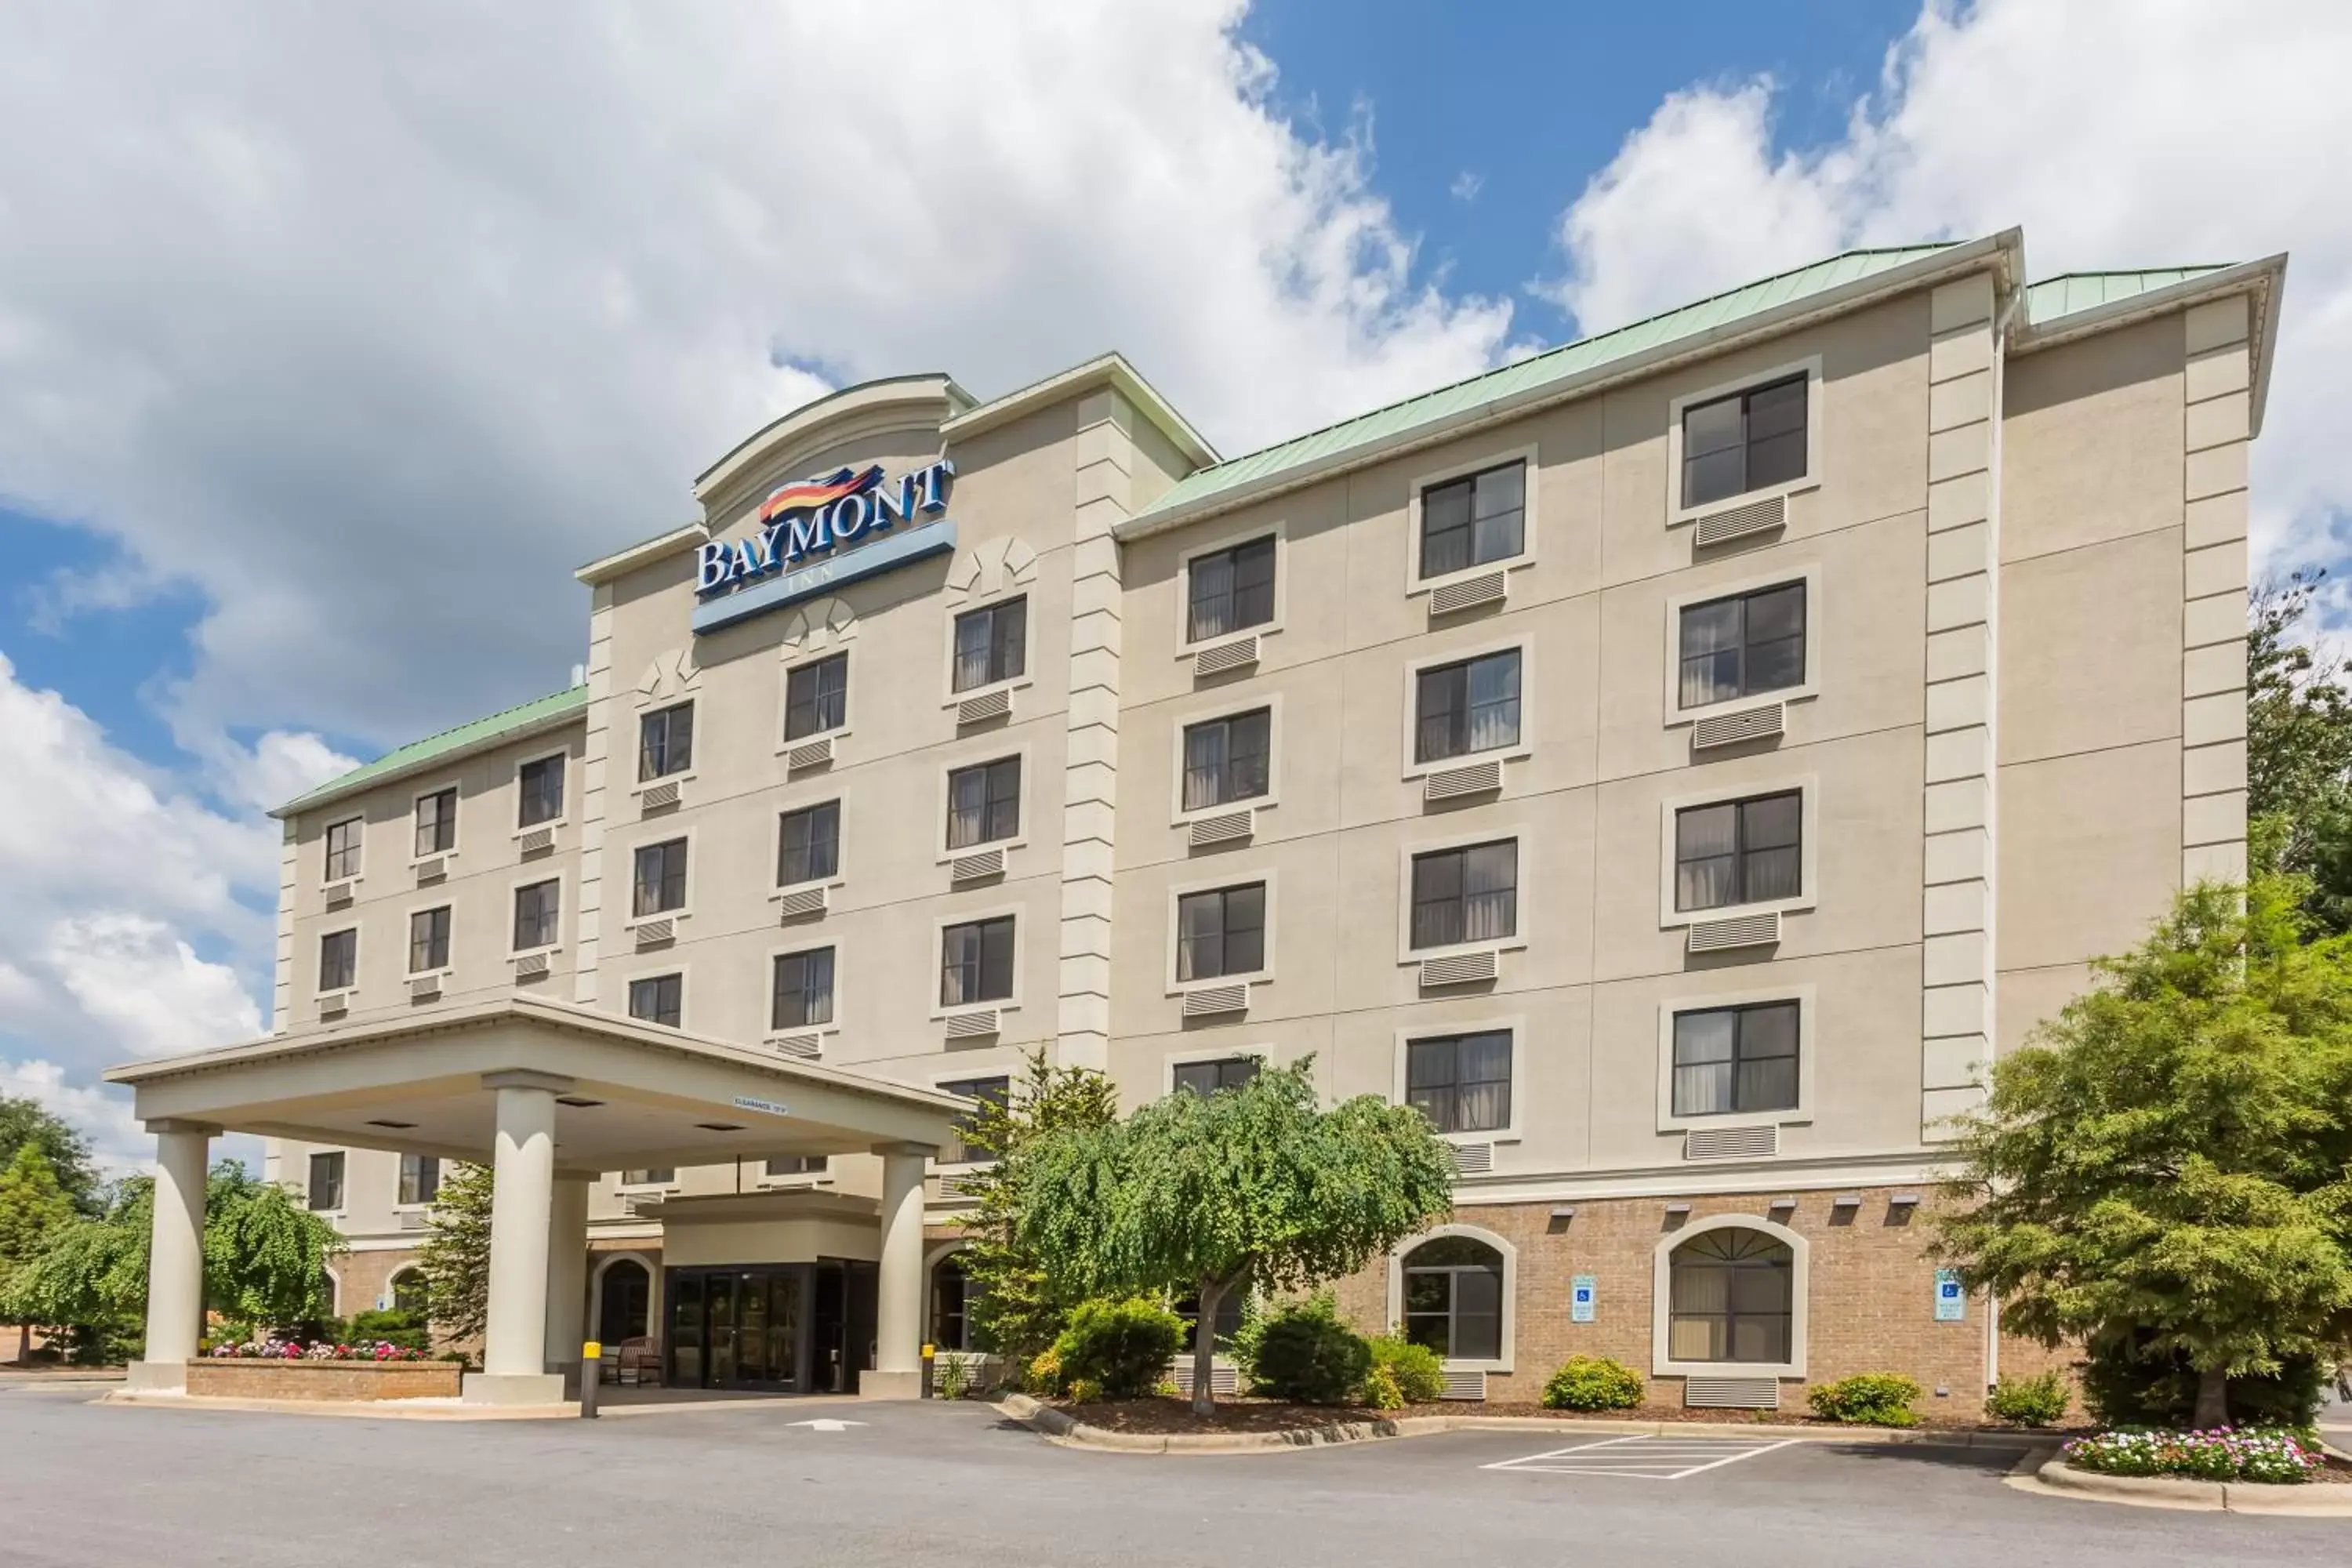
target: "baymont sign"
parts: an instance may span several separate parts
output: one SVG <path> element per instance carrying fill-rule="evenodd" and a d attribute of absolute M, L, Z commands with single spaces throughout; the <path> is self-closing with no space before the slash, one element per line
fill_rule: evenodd
<path fill-rule="evenodd" d="M 824 591 L 842 583 L 890 569 L 954 547 L 954 526 L 944 516 L 956 473 L 951 460 L 943 458 L 887 483 L 880 465 L 847 468 L 777 487 L 760 505 L 757 532 L 740 541 L 707 541 L 697 551 L 695 631 L 705 632 Z"/>

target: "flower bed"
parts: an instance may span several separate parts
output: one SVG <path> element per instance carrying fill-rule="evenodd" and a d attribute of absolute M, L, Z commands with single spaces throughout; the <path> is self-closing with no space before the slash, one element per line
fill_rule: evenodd
<path fill-rule="evenodd" d="M 464 1369 L 462 1362 L 437 1360 L 409 1351 L 383 1358 L 340 1359 L 331 1355 L 311 1356 L 305 1349 L 296 1354 L 208 1354 L 187 1363 L 186 1393 L 198 1396 L 269 1400 L 369 1401 L 424 1398 L 455 1399 L 460 1396 Z"/>
<path fill-rule="evenodd" d="M 426 1362 L 437 1359 L 425 1352 L 383 1342 L 352 1343 L 319 1342 L 274 1341 L 215 1344 L 209 1353 L 212 1358 L 229 1360 L 292 1361 L 357 1363 Z"/>
<path fill-rule="evenodd" d="M 2063 1447 L 2063 1461 L 2072 1468 L 2123 1477 L 2184 1477 L 2205 1480 L 2298 1485 L 2318 1478 L 2326 1464 L 2324 1453 L 2305 1446 L 2292 1434 L 2275 1429 L 2235 1429 L 2225 1426 L 2190 1431 L 2114 1430 L 2072 1440 Z"/>

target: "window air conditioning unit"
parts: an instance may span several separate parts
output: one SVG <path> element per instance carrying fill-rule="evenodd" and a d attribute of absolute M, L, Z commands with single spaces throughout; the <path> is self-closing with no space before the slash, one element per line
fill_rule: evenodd
<path fill-rule="evenodd" d="M 420 884 L 443 879 L 446 874 L 447 855 L 440 855 L 417 861 L 415 866 L 416 879 Z"/>
<path fill-rule="evenodd" d="M 1775 945 L 1780 940 L 1780 916 L 1777 910 L 1754 915 L 1707 921 L 1696 921 L 1688 927 L 1685 950 L 1693 953 Z"/>
<path fill-rule="evenodd" d="M 1450 1144 L 1456 1173 L 1460 1174 L 1487 1174 L 1492 1171 L 1493 1144 L 1489 1142 L 1465 1142 Z"/>
<path fill-rule="evenodd" d="M 1424 798 L 1426 802 L 1438 802 L 1499 791 L 1502 782 L 1502 762 L 1498 758 L 1460 766 L 1433 770 L 1424 776 Z"/>
<path fill-rule="evenodd" d="M 1492 571 L 1448 582 L 1433 589 L 1429 595 L 1428 614 L 1433 619 L 1505 602 L 1507 593 L 1507 572 L 1501 567 Z"/>
<path fill-rule="evenodd" d="M 412 1001 L 431 999 L 441 995 L 443 988 L 443 977 L 437 974 L 412 977 L 408 983 L 409 994 Z"/>
<path fill-rule="evenodd" d="M 989 1037 L 999 1033 L 1000 1021 L 998 1009 L 989 1008 L 949 1014 L 945 1020 L 945 1037 L 950 1040 Z"/>
<path fill-rule="evenodd" d="M 554 846 L 555 831 L 551 826 L 533 828 L 520 835 L 518 839 L 518 851 L 520 856 L 528 857 L 551 851 Z"/>
<path fill-rule="evenodd" d="M 1244 809 L 1195 818 L 1188 827 L 1188 847 L 1195 849 L 1249 839 L 1254 834 L 1254 809 Z"/>
<path fill-rule="evenodd" d="M 1193 656 L 1193 668 L 1196 679 L 1254 667 L 1258 663 L 1260 655 L 1259 638 L 1253 633 L 1202 649 Z"/>
<path fill-rule="evenodd" d="M 1009 719 L 1012 710 L 1012 692 L 1008 687 L 961 700 L 957 704 L 957 723 L 961 727 L 1003 719 Z"/>
<path fill-rule="evenodd" d="M 824 915 L 828 907 L 828 889 L 822 884 L 782 893 L 777 900 L 780 920 L 784 922 Z"/>
<path fill-rule="evenodd" d="M 644 921 L 634 928 L 635 945 L 641 948 L 674 941 L 676 934 L 675 916 Z"/>
<path fill-rule="evenodd" d="M 1706 1377 L 1692 1376 L 1685 1380 L 1685 1407 L 1773 1410 L 1779 1408 L 1779 1381 L 1772 1377 Z"/>
<path fill-rule="evenodd" d="M 822 1038 L 819 1031 L 808 1030 L 775 1035 L 769 1037 L 768 1044 L 782 1055 L 800 1058 L 816 1058 L 821 1053 Z"/>
<path fill-rule="evenodd" d="M 938 1197 L 940 1202 L 967 1202 L 975 1200 L 978 1194 L 971 1178 L 967 1174 L 949 1173 L 938 1177 Z"/>
<path fill-rule="evenodd" d="M 1779 530 L 1786 524 L 1786 496 L 1776 496 L 1706 514 L 1697 520 L 1694 540 L 1695 547 L 1704 549 Z"/>
<path fill-rule="evenodd" d="M 1444 1371 L 1444 1384 L 1440 1397 L 1446 1400 L 1483 1401 L 1486 1398 L 1486 1373 L 1483 1370 L 1450 1370 Z"/>
<path fill-rule="evenodd" d="M 677 806 L 682 800 L 682 787 L 679 781 L 674 779 L 647 786 L 640 795 L 639 803 L 641 816 Z"/>
<path fill-rule="evenodd" d="M 317 1000 L 317 1011 L 321 1017 L 340 1016 L 347 1012 L 351 1002 L 351 994 L 347 990 L 320 994 Z"/>
<path fill-rule="evenodd" d="M 1202 986 L 1185 991 L 1182 995 L 1181 1016 L 1191 1018 L 1241 1013 L 1247 1009 L 1250 986 L 1245 982 L 1227 985 Z"/>
<path fill-rule="evenodd" d="M 1418 981 L 1422 989 L 1428 989 L 1496 980 L 1498 973 L 1498 958 L 1495 949 L 1475 951 L 1435 956 L 1421 961 Z"/>
<path fill-rule="evenodd" d="M 1691 744 L 1694 751 L 1780 736 L 1784 733 L 1784 704 L 1776 701 L 1730 713 L 1701 719 L 1693 726 Z"/>
<path fill-rule="evenodd" d="M 1003 875 L 1006 866 L 1006 854 L 1002 846 L 954 858 L 950 863 L 950 880 L 959 883 Z"/>
<path fill-rule="evenodd" d="M 1768 1158 L 1778 1155 L 1778 1126 L 1768 1125 L 1757 1127 L 1687 1130 L 1683 1157 L 1687 1161 Z"/>
<path fill-rule="evenodd" d="M 398 1215 L 398 1228 L 404 1230 L 423 1230 L 430 1227 L 430 1216 L 427 1211 L 421 1209 L 402 1211 Z"/>
<path fill-rule="evenodd" d="M 788 770 L 798 771 L 832 763 L 835 759 L 834 737 L 828 734 L 792 746 L 787 752 L 786 760 Z"/>
<path fill-rule="evenodd" d="M 354 879 L 344 879 L 325 885 L 323 891 L 325 904 L 331 908 L 340 907 L 351 902 L 354 895 Z"/>
<path fill-rule="evenodd" d="M 550 973 L 550 955 L 543 952 L 516 955 L 513 960 L 513 975 L 518 980 L 543 977 Z"/>

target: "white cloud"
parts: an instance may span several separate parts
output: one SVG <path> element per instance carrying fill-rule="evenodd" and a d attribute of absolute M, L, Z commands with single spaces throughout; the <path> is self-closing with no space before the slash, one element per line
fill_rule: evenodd
<path fill-rule="evenodd" d="M 69 1084 L 65 1068 L 46 1059 L 12 1060 L 0 1056 L 0 1094 L 37 1100 L 88 1138 L 100 1166 L 113 1173 L 146 1169 L 153 1164 L 153 1142 L 134 1119 L 130 1095 L 101 1087 Z"/>
<path fill-rule="evenodd" d="M 2249 258 L 2294 252 L 2265 434 L 2255 448 L 2255 554 L 2280 564 L 2338 557 L 2331 515 L 2352 508 L 2352 449 L 2342 442 L 2336 411 L 2352 402 L 2352 204 L 2343 199 L 2340 150 L 2352 136 L 2352 109 L 2340 85 L 2352 66 L 2352 9 L 2328 0 L 2267 0 L 2221 7 L 2188 0 L 2118 0 L 2056 5 L 2028 0 L 1988 0 L 1969 9 L 1932 3 L 1890 54 L 1877 91 L 1856 105 L 1844 134 L 1826 147 L 1775 150 L 1769 81 L 1696 86 L 1670 96 L 1560 219 L 1567 275 L 1549 290 L 1591 331 L 1851 245 L 1981 234 L 2021 224 L 2032 274 Z"/>
<path fill-rule="evenodd" d="M 199 959 L 191 945 L 162 922 L 136 914 L 107 914 L 61 920 L 52 928 L 41 957 L 57 981 L 79 1004 L 83 1013 L 130 1057 L 163 1056 L 239 1042 L 262 1033 L 261 1014 L 233 967 Z"/>
<path fill-rule="evenodd" d="M 1465 170 L 1456 174 L 1449 186 L 1449 193 L 1454 198 L 1465 204 L 1475 200 L 1485 183 L 1485 175 L 1472 171 Z"/>

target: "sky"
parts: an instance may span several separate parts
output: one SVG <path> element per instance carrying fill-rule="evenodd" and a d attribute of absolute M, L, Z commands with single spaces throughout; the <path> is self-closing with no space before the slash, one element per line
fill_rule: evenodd
<path fill-rule="evenodd" d="M 983 398 L 1117 347 L 1228 455 L 1847 247 L 2023 229 L 2032 275 L 2292 255 L 2283 330 L 2253 481 L 2256 571 L 2339 563 L 2352 506 L 2352 453 L 2332 415 L 2352 398 L 2352 216 L 2338 151 L 2352 139 L 2352 8 L 2330 0 L 2011 0 L 1622 5 L 1207 0 L 877 1 L 856 7 L 528 0 L 369 7 L 213 0 L 201 7 L 27 0 L 0 11 L 0 1090 L 37 1096 L 84 1127 L 117 1169 L 152 1156 L 104 1066 L 250 1037 L 266 1029 L 278 842 L 268 808 L 388 746 L 563 686 L 585 642 L 578 563 L 693 518 L 690 478 L 753 427 L 835 385 L 878 375 L 945 369 Z"/>

